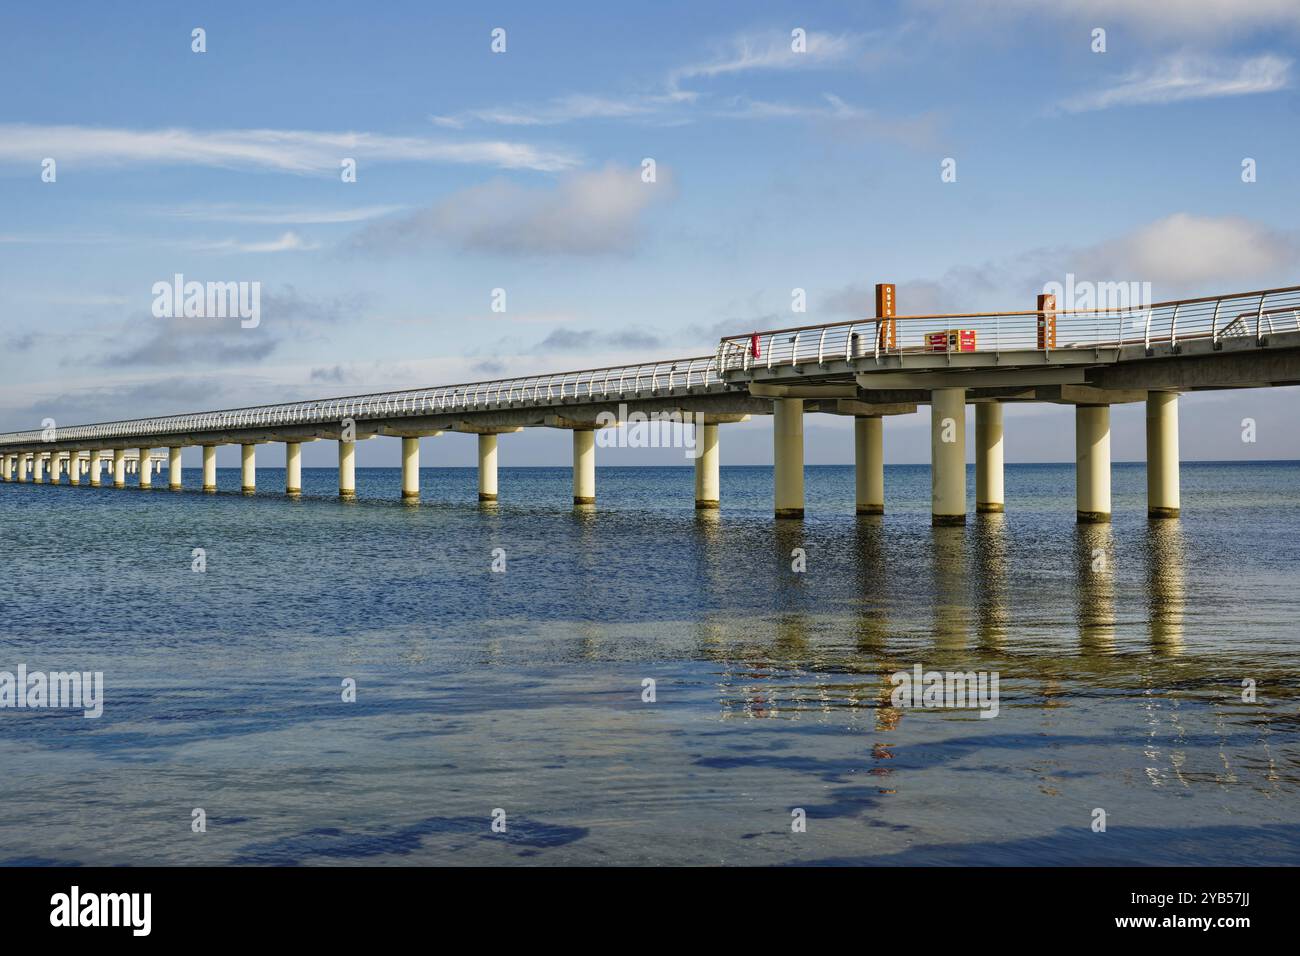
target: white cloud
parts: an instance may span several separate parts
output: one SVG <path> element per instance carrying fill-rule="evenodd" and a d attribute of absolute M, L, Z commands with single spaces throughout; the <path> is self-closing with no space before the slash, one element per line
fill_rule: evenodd
<path fill-rule="evenodd" d="M 1297 244 L 1293 237 L 1244 218 L 1234 216 L 1212 217 L 1178 213 L 1151 223 L 1129 234 L 1082 251 L 1079 256 L 1083 272 L 1096 276 L 1129 278 L 1134 280 L 1185 286 L 1214 281 L 1245 281 L 1276 274 L 1294 268 L 1297 262 Z"/>
<path fill-rule="evenodd" d="M 1092 26 L 1111 30 L 1130 27 L 1132 39 L 1145 43 L 1158 43 L 1168 39 L 1192 39 L 1209 44 L 1253 33 L 1300 27 L 1300 5 L 1294 0 L 1053 0 L 1045 4 L 1043 0 L 910 0 L 910 6 L 917 19 L 929 23 L 932 30 L 967 35 L 973 30 L 990 30 L 1005 34 L 1014 22 L 1030 17 L 1047 17 L 1071 23 L 1080 30 L 1084 50 Z"/>
<path fill-rule="evenodd" d="M 672 195 L 671 171 L 659 165 L 657 183 L 642 183 L 639 170 L 609 166 L 601 170 L 571 173 L 552 189 L 526 189 L 510 182 L 495 181 L 458 192 L 434 206 L 405 217 L 374 223 L 356 236 L 353 242 L 355 248 L 370 250 L 417 247 L 432 243 L 449 243 L 462 249 L 508 255 L 584 255 L 627 254 L 639 244 L 642 216 L 652 205 Z"/>
<path fill-rule="evenodd" d="M 1219 36 L 1278 26 L 1300 26 L 1300 5 L 1293 0 L 1052 0 L 1051 4 L 1037 0 L 912 0 L 912 5 L 926 15 L 950 19 L 960 16 L 963 24 L 978 23 L 1004 25 L 1007 16 L 1042 15 L 1068 19 L 1090 26 L 1108 27 L 1116 23 L 1132 25 L 1141 29 L 1143 37 L 1154 39 L 1166 36 Z"/>
<path fill-rule="evenodd" d="M 559 171 L 578 165 L 578 158 L 565 152 L 540 149 L 527 144 L 504 141 L 451 142 L 357 132 L 337 133 L 261 129 L 204 131 L 179 128 L 144 130 L 61 125 L 0 124 L 0 162 L 37 165 L 45 157 L 53 157 L 62 165 L 192 165 L 228 168 L 259 168 L 299 174 L 338 172 L 343 157 L 374 163 L 429 162 L 494 166 L 499 168 Z"/>
<path fill-rule="evenodd" d="M 1116 106 L 1168 103 L 1196 99 L 1246 95 L 1278 91 L 1289 87 L 1291 61 L 1274 55 L 1263 55 L 1247 58 L 1225 58 L 1186 54 L 1169 56 L 1151 68 L 1130 73 L 1118 83 L 1100 91 L 1071 98 L 1062 103 L 1063 108 L 1072 112 L 1098 110 Z"/>
<path fill-rule="evenodd" d="M 1190 296 L 1216 294 L 1291 282 L 1300 263 L 1300 237 L 1245 218 L 1233 216 L 1201 216 L 1180 212 L 1130 229 L 1107 240 L 1084 246 L 1044 246 L 1029 248 L 1000 259 L 956 265 L 930 277 L 896 276 L 897 282 L 900 314 L 916 315 L 1028 309 L 1047 281 L 1066 281 L 1067 274 L 1074 274 L 1074 282 L 1151 282 L 1154 301 Z M 870 314 L 873 292 L 867 283 L 855 280 L 842 287 L 809 293 L 811 310 L 850 317 Z"/>

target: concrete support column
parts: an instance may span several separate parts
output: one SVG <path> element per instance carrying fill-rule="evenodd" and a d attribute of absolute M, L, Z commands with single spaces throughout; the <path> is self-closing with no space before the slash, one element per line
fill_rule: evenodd
<path fill-rule="evenodd" d="M 207 492 L 215 492 L 217 488 L 216 463 L 216 446 L 206 445 L 203 449 L 202 463 L 203 472 L 202 491 Z"/>
<path fill-rule="evenodd" d="M 124 488 L 126 479 L 126 463 L 125 454 L 122 449 L 114 449 L 113 454 L 113 487 L 118 488 Z"/>
<path fill-rule="evenodd" d="M 339 440 L 338 445 L 338 451 L 339 465 L 338 469 L 339 487 L 339 497 L 345 499 L 351 499 L 355 497 L 355 441 Z"/>
<path fill-rule="evenodd" d="M 1180 514 L 1179 440 L 1178 429 L 1178 394 L 1174 392 L 1161 392 L 1153 391 L 1148 393 L 1146 415 L 1148 517 L 1152 519 L 1175 518 Z"/>
<path fill-rule="evenodd" d="M 52 484 L 58 484 L 60 478 L 61 472 L 59 454 L 56 452 L 51 452 L 49 456 L 49 464 L 48 481 Z"/>
<path fill-rule="evenodd" d="M 182 449 L 178 447 L 170 447 L 168 463 L 169 475 L 169 490 L 181 490 L 183 486 L 182 463 Z"/>
<path fill-rule="evenodd" d="M 719 428 L 717 424 L 700 423 L 695 426 L 696 431 L 695 486 L 695 507 L 702 510 L 718 509 L 720 500 L 720 473 Z"/>
<path fill-rule="evenodd" d="M 596 491 L 595 472 L 595 430 L 575 430 L 573 432 L 573 504 L 594 504 Z"/>
<path fill-rule="evenodd" d="M 1104 523 L 1111 521 L 1111 464 L 1110 441 L 1110 408 L 1106 405 L 1076 405 L 1077 519 L 1078 523 Z"/>
<path fill-rule="evenodd" d="M 300 495 L 302 486 L 301 475 L 301 442 L 287 442 L 285 446 L 286 452 L 286 495 Z"/>
<path fill-rule="evenodd" d="M 884 513 L 883 430 L 883 418 L 879 416 L 863 416 L 854 418 L 856 513 L 860 515 L 879 515 Z"/>
<path fill-rule="evenodd" d="M 44 483 L 45 456 L 39 454 L 33 454 L 33 471 L 32 482 L 39 484 Z"/>
<path fill-rule="evenodd" d="M 496 501 L 498 497 L 498 434 L 478 434 L 478 500 L 482 502 Z"/>
<path fill-rule="evenodd" d="M 933 390 L 931 395 L 932 433 L 932 524 L 936 526 L 964 525 L 966 520 L 966 453 L 965 430 L 965 388 L 942 388 Z"/>
<path fill-rule="evenodd" d="M 6 454 L 0 461 L 0 472 L 2 472 L 3 482 L 11 482 L 12 464 L 12 456 Z"/>
<path fill-rule="evenodd" d="M 256 444 L 242 444 L 241 449 L 241 491 L 245 494 L 255 494 L 256 480 L 256 462 L 255 458 Z"/>
<path fill-rule="evenodd" d="M 773 428 L 774 444 L 774 467 L 775 515 L 779 518 L 802 518 L 804 514 L 804 456 L 803 433 L 803 399 L 778 398 L 773 400 L 774 414 Z"/>
<path fill-rule="evenodd" d="M 151 482 L 152 466 L 150 458 L 150 449 L 146 448 L 140 448 L 138 454 L 137 464 L 138 480 L 138 486 L 142 489 L 147 489 L 151 487 Z"/>
<path fill-rule="evenodd" d="M 97 487 L 101 486 L 102 466 L 101 457 L 102 453 L 97 450 L 92 450 L 90 457 L 90 483 L 91 487 Z"/>
<path fill-rule="evenodd" d="M 19 456 L 19 477 L 18 479 L 20 483 L 27 483 L 29 479 L 30 457 L 26 454 Z"/>
<path fill-rule="evenodd" d="M 976 403 L 976 513 L 1000 513 L 1005 510 L 1004 495 L 1003 404 L 999 402 Z"/>
<path fill-rule="evenodd" d="M 80 484 L 81 468 L 81 459 L 76 451 L 70 453 L 68 465 L 69 484 L 75 486 Z"/>
<path fill-rule="evenodd" d="M 419 476 L 420 462 L 420 439 L 416 437 L 403 437 L 401 441 L 402 477 L 402 500 L 407 501 L 418 501 L 420 496 L 420 480 Z"/>

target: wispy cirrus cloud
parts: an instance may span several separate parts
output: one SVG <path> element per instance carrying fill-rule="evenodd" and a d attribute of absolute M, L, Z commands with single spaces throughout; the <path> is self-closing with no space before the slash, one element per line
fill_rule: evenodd
<path fill-rule="evenodd" d="M 254 207 L 229 204 L 212 204 L 160 209 L 158 215 L 185 220 L 261 224 L 282 224 L 305 225 L 354 223 L 393 214 L 407 208 L 401 205 L 380 205 L 357 207 L 319 208 Z"/>
<path fill-rule="evenodd" d="M 501 140 L 458 142 L 360 132 L 341 133 L 264 129 L 206 131 L 182 128 L 134 129 L 65 125 L 0 124 L 0 163 L 38 164 L 45 156 L 73 166 L 168 165 L 263 169 L 296 174 L 338 173 L 343 157 L 374 163 L 432 162 L 555 172 L 578 166 L 579 158 L 568 152 Z"/>
<path fill-rule="evenodd" d="M 453 115 L 429 117 L 435 125 L 459 129 L 471 123 L 512 126 L 554 126 L 582 120 L 655 118 L 663 116 L 668 110 L 692 97 L 688 95 L 658 94 L 631 94 L 621 97 L 603 95 L 573 94 L 554 98 L 534 107 L 521 105 L 467 110 Z"/>
<path fill-rule="evenodd" d="M 243 241 L 231 239 L 212 241 L 199 241 L 192 244 L 193 248 L 205 251 L 233 253 L 270 253 L 296 251 L 308 251 L 320 248 L 320 244 L 304 239 L 300 234 L 288 230 L 276 239 L 261 241 Z"/>
<path fill-rule="evenodd" d="M 1245 58 L 1235 58 L 1183 53 L 1168 57 L 1148 69 L 1135 70 L 1108 88 L 1066 99 L 1060 106 L 1068 112 L 1094 111 L 1120 106 L 1160 104 L 1191 100 L 1275 92 L 1289 87 L 1292 60 L 1269 54 Z"/>
<path fill-rule="evenodd" d="M 735 36 L 712 58 L 677 68 L 670 72 L 667 83 L 670 89 L 677 90 L 686 80 L 711 79 L 721 76 L 752 71 L 817 69 L 840 65 L 861 54 L 868 39 L 867 34 L 839 34 L 811 31 L 806 33 L 804 50 L 796 51 L 793 47 L 793 37 L 787 33 L 748 33 Z"/>
<path fill-rule="evenodd" d="M 790 32 L 744 32 L 716 45 L 712 56 L 670 70 L 656 87 L 617 95 L 570 94 L 535 103 L 471 109 L 448 115 L 432 115 L 429 120 L 440 127 L 458 129 L 475 124 L 526 127 L 543 127 L 590 120 L 636 121 L 659 124 L 686 124 L 701 118 L 745 120 L 788 119 L 864 119 L 873 115 L 869 111 L 849 104 L 832 93 L 823 94 L 823 102 L 807 104 L 769 102 L 747 96 L 684 88 L 685 84 L 702 85 L 721 78 L 756 72 L 805 71 L 831 69 L 880 61 L 894 45 L 880 34 L 807 32 L 804 50 L 796 52 Z"/>

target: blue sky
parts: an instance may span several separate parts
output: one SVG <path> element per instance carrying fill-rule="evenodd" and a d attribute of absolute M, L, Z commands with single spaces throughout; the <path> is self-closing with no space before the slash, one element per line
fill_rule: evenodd
<path fill-rule="evenodd" d="M 874 281 L 898 282 L 900 313 L 1027 308 L 1047 281 L 1149 281 L 1156 299 L 1297 283 L 1298 4 L 1273 0 L 1067 0 L 1057 3 L 904 0 L 896 3 L 595 4 L 257 3 L 7 6 L 0 18 L 0 429 L 75 423 L 709 353 L 722 333 L 866 315 Z M 1194 395 L 1183 400 L 1185 458 L 1300 457 L 1291 389 Z M 260 281 L 264 298 L 261 324 L 153 318 L 151 286 L 178 273 L 197 281 Z M 1036 405 L 1008 411 L 1008 460 L 1069 460 L 1073 454 L 1071 409 Z M 567 463 L 568 434 L 538 429 L 502 440 L 503 465 Z M 807 422 L 809 462 L 851 462 L 848 422 L 820 415 Z M 770 462 L 770 421 L 726 428 L 723 463 Z M 927 460 L 928 415 L 889 421 L 886 456 L 892 461 Z M 1115 409 L 1114 457 L 1142 458 L 1141 407 Z M 472 464 L 473 438 L 444 435 L 425 451 L 426 464 Z M 361 464 L 397 464 L 396 440 L 360 445 Z M 655 451 L 609 450 L 603 465 L 657 460 Z M 1241 444 L 1242 418 L 1257 419 L 1258 443 Z M 807 314 L 790 313 L 794 287 L 807 289 Z M 307 448 L 306 464 L 329 464 L 332 448 Z M 341 181 L 341 159 L 356 159 L 357 182 Z M 940 181 L 943 159 L 956 159 L 957 182 Z M 490 311 L 495 288 L 507 290 L 507 312 Z M 506 52 L 491 52 L 492 29 L 506 30 Z M 193 28 L 206 30 L 206 53 L 191 51 Z M 643 159 L 655 159 L 657 182 L 641 182 Z M 791 52 L 794 29 L 807 31 L 807 52 Z M 1256 160 L 1257 181 L 1242 182 L 1242 159 Z M 43 159 L 55 159 L 56 181 L 42 182 Z M 1105 29 L 1105 53 L 1093 52 L 1093 29 Z"/>

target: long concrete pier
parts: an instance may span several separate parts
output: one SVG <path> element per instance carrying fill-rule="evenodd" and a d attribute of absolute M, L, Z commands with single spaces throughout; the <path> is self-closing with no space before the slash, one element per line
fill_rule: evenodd
<path fill-rule="evenodd" d="M 202 447 L 202 492 L 216 492 L 216 448 L 240 445 L 242 493 L 256 495 L 257 445 L 283 443 L 287 496 L 302 494 L 301 444 L 319 439 L 337 442 L 339 498 L 355 498 L 355 443 L 381 436 L 401 440 L 402 500 L 419 503 L 420 440 L 458 431 L 477 436 L 479 502 L 498 500 L 499 436 L 538 426 L 572 431 L 572 505 L 586 508 L 596 502 L 597 431 L 650 417 L 685 423 L 695 430 L 695 508 L 724 507 L 719 470 L 720 426 L 767 414 L 773 418 L 774 515 L 781 520 L 804 517 L 804 418 L 811 413 L 852 417 L 858 515 L 883 515 L 887 509 L 883 464 L 886 419 L 930 407 L 933 524 L 941 526 L 967 522 L 967 406 L 974 405 L 975 514 L 999 513 L 1010 507 L 1004 492 L 1004 404 L 1042 402 L 1075 406 L 1077 521 L 1103 524 L 1111 519 L 1110 407 L 1139 401 L 1146 404 L 1148 516 L 1155 521 L 1179 517 L 1178 396 L 1187 391 L 1300 384 L 1300 286 L 1105 309 L 1057 310 L 1053 296 L 1043 295 L 1026 311 L 899 316 L 894 286 L 879 284 L 874 315 L 852 321 L 746 333 L 722 339 L 714 355 L 482 382 L 0 434 L 0 479 L 7 482 L 102 486 L 107 467 L 113 487 L 149 489 L 166 462 L 169 490 L 183 490 L 182 448 Z"/>

